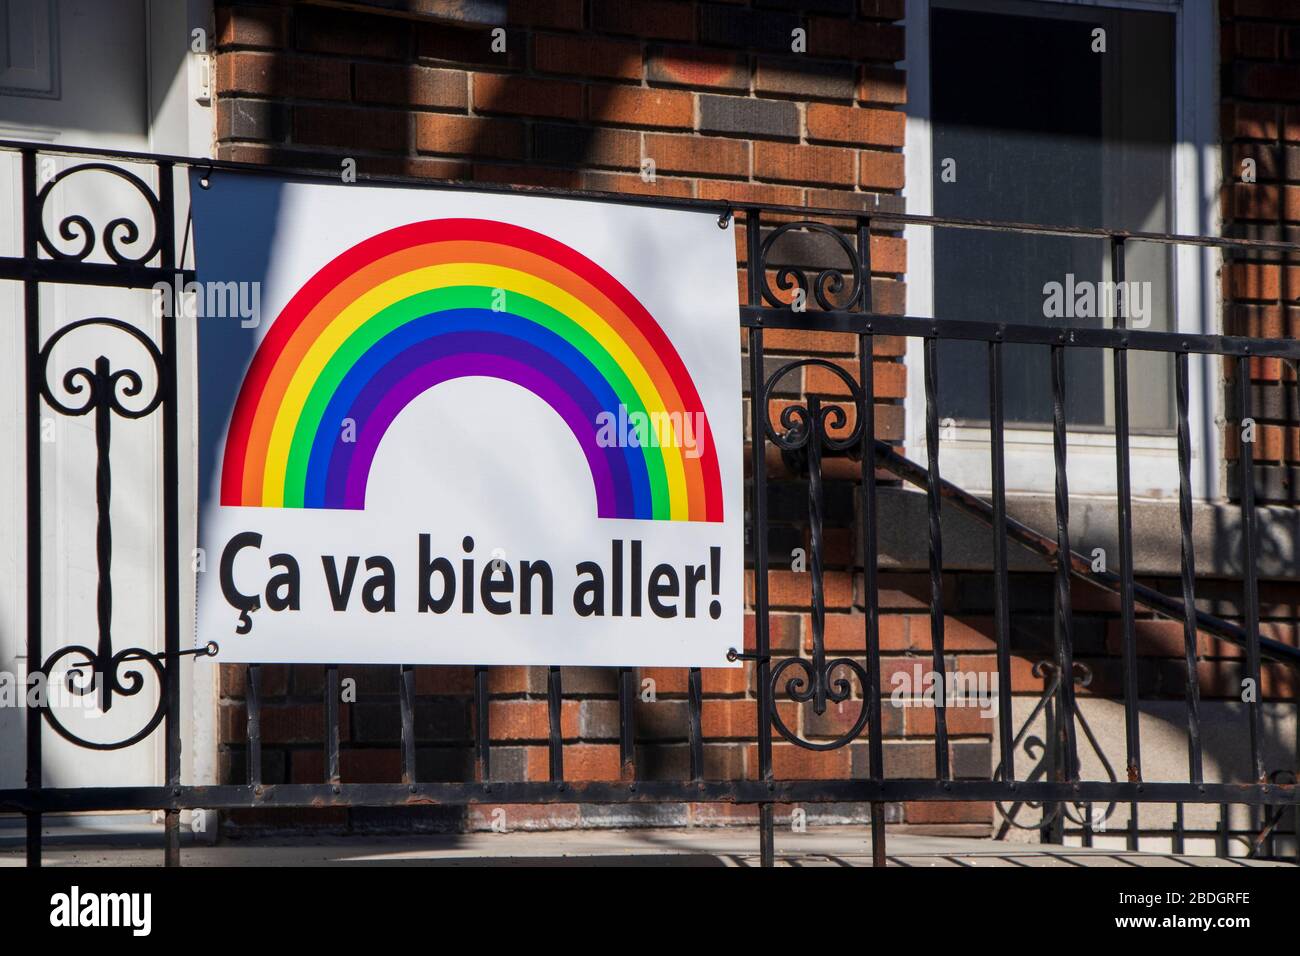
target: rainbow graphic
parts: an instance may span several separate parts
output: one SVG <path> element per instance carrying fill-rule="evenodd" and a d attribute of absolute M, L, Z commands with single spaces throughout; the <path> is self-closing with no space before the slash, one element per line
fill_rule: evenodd
<path fill-rule="evenodd" d="M 442 382 L 471 375 L 514 382 L 543 400 L 565 421 L 586 457 L 595 489 L 599 517 L 721 522 L 723 498 L 716 447 L 696 387 L 667 335 L 637 299 L 604 269 L 572 248 L 527 228 L 485 219 L 449 218 L 406 224 L 364 240 L 336 257 L 302 286 L 273 323 L 255 353 L 236 400 L 223 460 L 221 503 L 228 506 L 363 510 L 368 476 L 385 431 L 409 402 Z M 703 423 L 692 451 L 680 441 L 630 447 L 599 442 L 596 424 L 602 412 L 617 415 L 621 410 Z M 354 423 L 355 441 L 340 441 L 347 419 Z"/>

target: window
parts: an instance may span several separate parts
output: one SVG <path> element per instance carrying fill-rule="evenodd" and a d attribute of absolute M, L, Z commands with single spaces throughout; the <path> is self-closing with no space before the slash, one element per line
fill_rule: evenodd
<path fill-rule="evenodd" d="M 1038 0 L 932 0 L 909 7 L 908 74 L 913 93 L 908 138 L 908 211 L 942 216 L 1160 232 L 1213 232 L 1211 179 L 1198 175 L 1214 134 L 1212 73 L 1191 77 L 1187 64 L 1205 53 L 1196 46 L 1213 33 L 1208 12 L 1174 2 L 1091 3 Z M 1112 327 L 1110 250 L 1104 240 L 925 228 L 910 229 L 909 314 L 1024 324 Z M 1156 330 L 1201 329 L 1214 273 L 1211 259 L 1151 243 L 1130 242 L 1125 245 L 1126 324 Z M 943 474 L 975 490 L 988 489 L 988 394 L 986 348 L 981 344 L 946 341 L 938 349 L 939 412 L 944 423 Z M 1049 492 L 1054 478 L 1050 447 L 1051 399 L 1047 350 L 1028 346 L 1005 347 L 1005 393 L 1008 485 L 1014 491 Z M 1112 366 L 1109 351 L 1072 349 L 1067 352 L 1066 406 L 1071 435 L 1071 487 L 1086 495 L 1112 493 L 1114 426 Z M 1171 356 L 1131 353 L 1129 394 L 1135 494 L 1156 498 L 1177 493 Z M 1218 490 L 1217 437 L 1206 411 L 1213 405 L 1208 363 L 1196 363 L 1197 485 L 1202 495 Z M 919 348 L 909 353 L 908 453 L 924 457 L 924 409 Z"/>

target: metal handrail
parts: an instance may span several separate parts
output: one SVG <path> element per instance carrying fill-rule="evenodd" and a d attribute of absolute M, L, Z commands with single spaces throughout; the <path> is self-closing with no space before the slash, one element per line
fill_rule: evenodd
<path fill-rule="evenodd" d="M 867 217 L 871 222 L 1081 238 L 1109 239 L 1216 248 L 1233 248 L 1300 253 L 1300 243 L 1277 240 L 1231 238 L 1199 235 L 937 216 L 876 210 L 651 196 L 605 191 L 464 181 L 438 180 L 412 176 L 367 174 L 357 171 L 357 182 L 420 188 L 502 194 L 535 194 L 631 205 L 714 212 L 724 219 L 743 209 L 784 216 L 819 217 L 857 221 Z M 229 171 L 282 176 L 290 174 L 312 178 L 338 180 L 337 172 L 325 172 L 318 167 L 300 167 L 242 162 L 203 157 L 124 150 L 114 150 L 0 139 L 0 150 L 36 152 L 45 155 L 85 157 L 152 164 L 162 163 L 202 171 Z"/>
<path fill-rule="evenodd" d="M 930 479 L 928 470 L 901 455 L 885 442 L 877 441 L 875 451 L 876 464 L 908 483 L 925 490 Z M 1008 538 L 1052 564 L 1056 562 L 1059 551 L 1056 541 L 1008 515 L 1005 519 Z M 938 485 L 940 495 L 964 512 L 993 527 L 993 506 L 944 478 L 939 478 Z M 1185 621 L 1187 608 L 1182 601 L 1135 582 L 1133 586 L 1134 600 L 1160 615 L 1181 622 Z M 1115 594 L 1120 593 L 1122 577 L 1111 570 L 1093 571 L 1090 559 L 1071 549 L 1068 558 L 1071 572 L 1075 577 Z M 1244 629 L 1215 615 L 1198 610 L 1196 614 L 1197 629 L 1243 649 L 1248 647 L 1249 637 Z M 1300 649 L 1260 636 L 1259 641 L 1260 654 L 1269 660 L 1300 669 Z"/>

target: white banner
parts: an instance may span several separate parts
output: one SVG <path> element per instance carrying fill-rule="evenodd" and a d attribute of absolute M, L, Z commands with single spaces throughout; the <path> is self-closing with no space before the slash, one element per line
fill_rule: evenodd
<path fill-rule="evenodd" d="M 197 643 L 218 642 L 221 661 L 270 662 L 727 666 L 726 649 L 741 646 L 743 622 L 742 423 L 734 234 L 705 213 L 527 196 L 300 182 L 220 172 L 192 186 L 197 283 L 183 298 L 199 315 L 200 520 Z"/>

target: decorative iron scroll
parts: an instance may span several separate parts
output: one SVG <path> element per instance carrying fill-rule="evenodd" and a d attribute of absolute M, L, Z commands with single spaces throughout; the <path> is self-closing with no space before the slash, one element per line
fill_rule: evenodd
<path fill-rule="evenodd" d="M 69 214 L 58 223 L 58 234 L 66 242 L 80 242 L 79 247 L 71 251 L 62 250 L 56 246 L 46 230 L 44 218 L 45 205 L 56 188 L 75 174 L 90 172 L 106 173 L 126 182 L 147 202 L 153 222 L 149 225 L 152 238 L 141 254 L 132 257 L 119 246 L 133 246 L 140 241 L 141 231 L 135 220 L 121 215 L 108 222 L 98 234 L 99 239 L 107 256 L 117 265 L 145 265 L 160 252 L 163 234 L 160 224 L 161 205 L 153 190 L 137 175 L 120 167 L 104 163 L 84 163 L 64 169 L 50 178 L 35 195 L 35 207 L 38 245 L 52 258 L 61 261 L 83 262 L 93 253 L 97 245 L 96 228 L 85 215 Z"/>
<path fill-rule="evenodd" d="M 1102 814 L 1087 815 L 1088 804 L 1077 802 L 1073 804 L 1076 813 L 1071 813 L 1070 804 L 1057 802 L 1049 810 L 1042 802 L 1028 800 L 1016 802 L 1008 810 L 1001 801 L 993 805 L 1008 824 L 1018 829 L 1037 830 L 1048 826 L 1061 814 L 1072 823 L 1084 828 L 1099 829 L 1115 812 L 1118 803 L 1111 801 Z M 1048 682 L 1037 703 L 1014 738 L 1013 749 L 1019 748 L 1030 728 L 1049 703 L 1058 698 L 1062 683 L 1059 669 L 1051 661 L 1041 660 L 1035 663 L 1032 672 L 1035 677 L 1048 676 Z M 1075 708 L 1074 716 L 1111 782 L 1119 782 L 1115 772 L 1081 710 Z M 1074 682 L 1082 687 L 1090 686 L 1093 676 L 1089 667 L 1074 661 Z M 1041 811 L 1041 818 L 1032 823 L 1021 823 L 1016 820 L 1017 808 L 1024 806 Z M 992 774 L 995 781 L 1004 779 L 1004 764 L 1001 760 Z M 1039 742 L 1042 746 L 1039 768 L 1044 765 L 1049 752 L 1047 744 Z M 1026 752 L 1034 755 L 1026 745 Z"/>
<path fill-rule="evenodd" d="M 80 697 L 98 692 L 98 708 L 105 713 L 112 709 L 114 696 L 132 697 L 144 690 L 146 671 L 151 670 L 158 683 L 158 701 L 149 719 L 134 733 L 119 741 L 103 742 L 85 739 L 68 728 L 50 706 L 39 708 L 47 721 L 62 737 L 81 746 L 98 750 L 122 749 L 141 741 L 156 729 L 166 713 L 165 675 L 166 655 L 136 647 L 114 651 L 112 633 L 113 590 L 112 585 L 111 466 L 110 457 L 113 416 L 135 421 L 149 416 L 162 404 L 163 355 L 152 339 L 135 326 L 116 318 L 94 317 L 73 322 L 53 332 L 42 348 L 38 360 L 40 393 L 48 405 L 63 416 L 78 417 L 94 413 L 96 449 L 97 646 L 67 645 L 51 653 L 41 665 L 40 674 L 47 678 L 64 659 L 72 659 L 64 680 L 68 693 Z M 55 347 L 73 332 L 91 327 L 107 329 L 126 335 L 143 348 L 153 368 L 153 386 L 147 398 L 142 373 L 132 368 L 115 369 L 102 353 L 89 365 L 76 365 L 60 375 L 61 393 L 51 386 L 50 360 Z M 214 654 L 216 649 L 210 646 L 187 654 Z"/>
<path fill-rule="evenodd" d="M 849 263 L 845 268 L 823 267 L 803 267 L 786 264 L 776 269 L 776 284 L 781 291 L 800 290 L 805 300 L 810 296 L 822 310 L 851 310 L 858 302 L 870 278 L 864 275 L 861 257 L 850 241 L 838 230 L 824 223 L 806 220 L 782 224 L 774 229 L 761 243 L 758 274 L 763 300 L 776 307 L 785 307 L 789 304 L 778 297 L 768 281 L 769 260 L 773 247 L 782 237 L 800 232 L 827 236 L 843 251 Z"/>
<path fill-rule="evenodd" d="M 847 675 L 832 676 L 843 668 L 856 675 L 862 695 L 860 713 L 851 728 L 831 741 L 813 742 L 802 739 L 785 723 L 777 707 L 771 707 L 772 723 L 784 738 L 804 749 L 825 751 L 845 746 L 859 735 L 869 716 L 866 699 L 869 677 L 867 670 L 857 661 L 846 656 L 827 660 L 824 643 L 823 545 L 822 536 L 824 507 L 821 464 L 823 451 L 845 452 L 861 440 L 866 403 L 862 387 L 839 366 L 821 359 L 798 359 L 781 366 L 765 381 L 759 401 L 770 411 L 770 401 L 780 381 L 794 371 L 806 368 L 826 368 L 846 386 L 856 413 L 854 427 L 845 437 L 832 437 L 831 430 L 841 431 L 848 421 L 844 406 L 835 403 L 823 405 L 817 396 L 808 397 L 806 404 L 788 404 L 780 413 L 781 431 L 772 424 L 770 413 L 764 416 L 767 438 L 783 453 L 805 457 L 810 484 L 808 498 L 810 539 L 809 571 L 812 585 L 812 626 L 813 646 L 811 660 L 800 657 L 787 658 L 772 669 L 769 679 L 770 699 L 775 700 L 783 676 L 791 672 L 784 682 L 784 692 L 794 703 L 812 703 L 815 715 L 824 715 L 828 703 L 840 704 L 851 697 L 851 683 Z"/>

